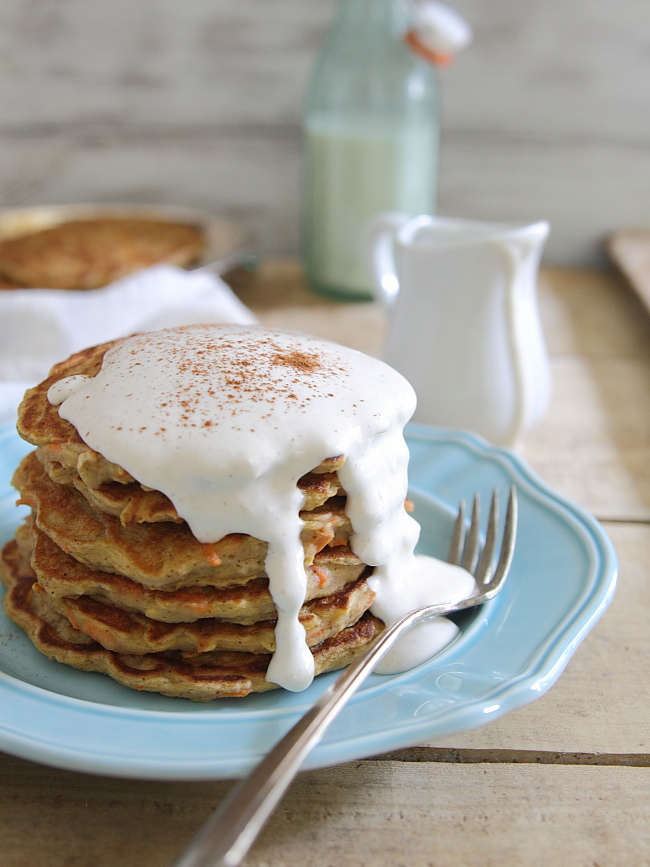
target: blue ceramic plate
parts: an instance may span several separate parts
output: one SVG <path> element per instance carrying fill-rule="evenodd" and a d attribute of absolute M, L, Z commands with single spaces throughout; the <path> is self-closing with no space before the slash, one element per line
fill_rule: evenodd
<path fill-rule="evenodd" d="M 458 500 L 478 490 L 487 499 L 495 486 L 505 494 L 514 482 L 519 496 L 519 535 L 510 577 L 500 596 L 462 621 L 459 637 L 437 657 L 406 674 L 392 676 L 373 675 L 351 701 L 307 760 L 306 767 L 322 767 L 428 741 L 481 725 L 540 696 L 556 681 L 575 649 L 605 609 L 615 590 L 617 557 L 597 521 L 549 489 L 513 454 L 493 447 L 470 435 L 415 426 L 409 428 L 411 494 L 422 529 L 420 551 L 444 557 Z M 123 777 L 187 780 L 233 777 L 245 774 L 312 703 L 335 675 L 322 675 L 303 693 L 274 692 L 245 698 L 202 704 L 129 690 L 100 674 L 82 673 L 46 659 L 36 651 L 18 628 L 0 614 L 0 750 L 54 766 Z M 0 542 L 10 539 L 22 516 L 9 482 L 13 469 L 27 448 L 9 428 L 0 430 Z"/>

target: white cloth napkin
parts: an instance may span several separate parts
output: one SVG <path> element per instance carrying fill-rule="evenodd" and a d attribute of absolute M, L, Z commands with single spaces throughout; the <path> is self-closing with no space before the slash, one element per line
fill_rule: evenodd
<path fill-rule="evenodd" d="M 255 323 L 256 319 L 249 309 L 239 301 L 227 284 L 218 277 L 204 271 L 186 271 L 175 266 L 159 265 L 135 273 L 103 288 L 90 291 L 69 291 L 46 289 L 9 290 L 0 292 L 0 424 L 15 421 L 17 407 L 26 389 L 45 378 L 53 364 L 66 358 L 79 349 L 133 333 L 196 323 Z"/>

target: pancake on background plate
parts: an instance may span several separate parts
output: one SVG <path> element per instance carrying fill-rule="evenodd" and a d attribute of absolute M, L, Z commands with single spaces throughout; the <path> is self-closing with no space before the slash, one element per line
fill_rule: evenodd
<path fill-rule="evenodd" d="M 197 225 L 159 219 L 105 217 L 62 221 L 57 225 L 0 240 L 0 288 L 44 288 L 78 290 L 87 290 L 102 287 L 139 269 L 163 263 L 187 268 L 200 260 L 205 244 L 203 229 Z"/>

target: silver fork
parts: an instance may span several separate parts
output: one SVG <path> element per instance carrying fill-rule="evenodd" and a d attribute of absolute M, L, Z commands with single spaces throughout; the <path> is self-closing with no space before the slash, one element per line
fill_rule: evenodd
<path fill-rule="evenodd" d="M 480 504 L 478 495 L 474 497 L 469 531 L 466 527 L 465 503 L 461 501 L 453 532 L 447 561 L 461 565 L 474 575 L 478 590 L 474 596 L 455 603 L 443 603 L 414 610 L 383 632 L 364 654 L 344 670 L 315 703 L 253 770 L 249 776 L 235 785 L 220 807 L 201 829 L 173 867 L 235 867 L 240 864 L 300 768 L 309 751 L 319 742 L 327 728 L 377 663 L 406 631 L 424 620 L 481 605 L 496 595 L 504 584 L 514 552 L 517 518 L 517 501 L 515 488 L 511 486 L 500 548 L 496 556 L 498 525 L 498 492 L 493 493 L 483 548 L 480 543 Z"/>

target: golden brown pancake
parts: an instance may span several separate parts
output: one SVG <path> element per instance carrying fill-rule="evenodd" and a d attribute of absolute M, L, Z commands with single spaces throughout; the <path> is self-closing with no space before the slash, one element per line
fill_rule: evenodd
<path fill-rule="evenodd" d="M 94 376 L 99 372 L 105 352 L 119 341 L 112 341 L 76 352 L 65 360 L 54 365 L 48 377 L 36 386 L 27 390 L 18 409 L 17 431 L 22 438 L 32 444 L 52 447 L 60 449 L 65 446 L 78 450 L 81 455 L 84 451 L 93 452 L 85 444 L 72 424 L 59 416 L 58 408 L 50 404 L 47 395 L 50 386 L 64 377 L 78 374 Z M 122 471 L 122 477 L 113 479 L 109 476 L 100 481 L 135 481 Z"/>
<path fill-rule="evenodd" d="M 162 622 L 190 622 L 205 618 L 217 618 L 235 623 L 249 624 L 274 618 L 277 613 L 265 577 L 252 579 L 245 584 L 227 587 L 199 586 L 170 591 L 145 588 L 141 584 L 119 575 L 91 569 L 65 553 L 29 520 L 16 531 L 16 540 L 26 559 L 30 562 L 39 583 L 51 597 L 67 597 L 90 596 L 100 601 L 131 611 L 135 611 Z M 306 602 L 335 594 L 357 581 L 370 570 L 346 546 L 320 551 L 311 566 L 306 569 Z"/>
<path fill-rule="evenodd" d="M 269 654 L 215 651 L 196 654 L 186 654 L 176 651 L 138 655 L 117 653 L 106 649 L 73 627 L 67 619 L 51 608 L 47 593 L 34 593 L 34 574 L 13 539 L 4 547 L 0 561 L 0 576 L 7 587 L 3 603 L 7 615 L 22 628 L 39 651 L 48 657 L 78 669 L 103 673 L 131 688 L 201 701 L 209 701 L 216 698 L 239 697 L 277 687 L 264 679 L 271 658 Z M 367 612 L 357 623 L 311 649 L 317 674 L 342 668 L 352 662 L 383 629 L 383 624 Z"/>
<path fill-rule="evenodd" d="M 191 653 L 202 653 L 212 651 L 239 651 L 257 653 L 272 653 L 276 650 L 275 632 L 276 620 L 266 620 L 244 625 L 211 618 L 184 623 L 163 623 L 133 611 L 128 611 L 89 596 L 71 597 L 48 597 L 48 603 L 77 629 L 95 640 L 107 649 L 122 653 L 139 654 L 175 650 Z M 374 594 L 362 578 L 339 593 L 308 603 L 302 607 L 299 619 L 305 631 L 305 639 L 309 647 L 319 644 L 355 623 L 368 609 L 374 599 Z M 35 583 L 33 589 L 35 593 L 46 593 L 39 584 Z"/>
<path fill-rule="evenodd" d="M 94 486 L 89 485 L 75 468 L 66 468 L 62 463 L 51 459 L 52 450 L 41 446 L 36 452 L 50 478 L 57 483 L 73 485 L 88 501 L 95 510 L 118 517 L 123 525 L 130 523 L 147 523 L 163 521 L 181 522 L 175 507 L 165 495 L 158 491 L 144 488 L 136 482 L 121 484 L 117 482 L 109 482 Z M 344 494 L 335 472 L 326 472 L 319 469 L 319 472 L 308 473 L 299 480 L 297 485 L 303 493 L 303 510 L 310 511 L 322 505 L 330 498 Z"/>
<path fill-rule="evenodd" d="M 20 493 L 21 501 L 33 508 L 36 525 L 64 551 L 91 568 L 123 575 L 148 587 L 175 589 L 185 586 L 202 585 L 227 586 L 263 576 L 267 547 L 266 542 L 241 534 L 231 534 L 214 543 L 202 544 L 194 537 L 185 523 L 140 523 L 124 526 L 114 516 L 95 511 L 77 489 L 52 482 L 33 451 L 22 460 L 13 477 L 13 484 Z M 329 545 L 335 547 L 348 541 L 351 529 L 340 498 L 333 498 L 323 506 L 309 512 L 302 512 L 303 528 L 301 535 L 305 554 L 305 566 L 311 565 L 317 552 Z"/>
<path fill-rule="evenodd" d="M 139 218 L 103 218 L 101 219 L 71 220 L 46 229 L 8 238 L 0 243 L 0 272 L 5 278 L 26 287 L 83 290 L 101 287 L 137 270 L 159 263 L 188 266 L 199 260 L 205 245 L 204 233 L 200 227 L 183 223 Z"/>

